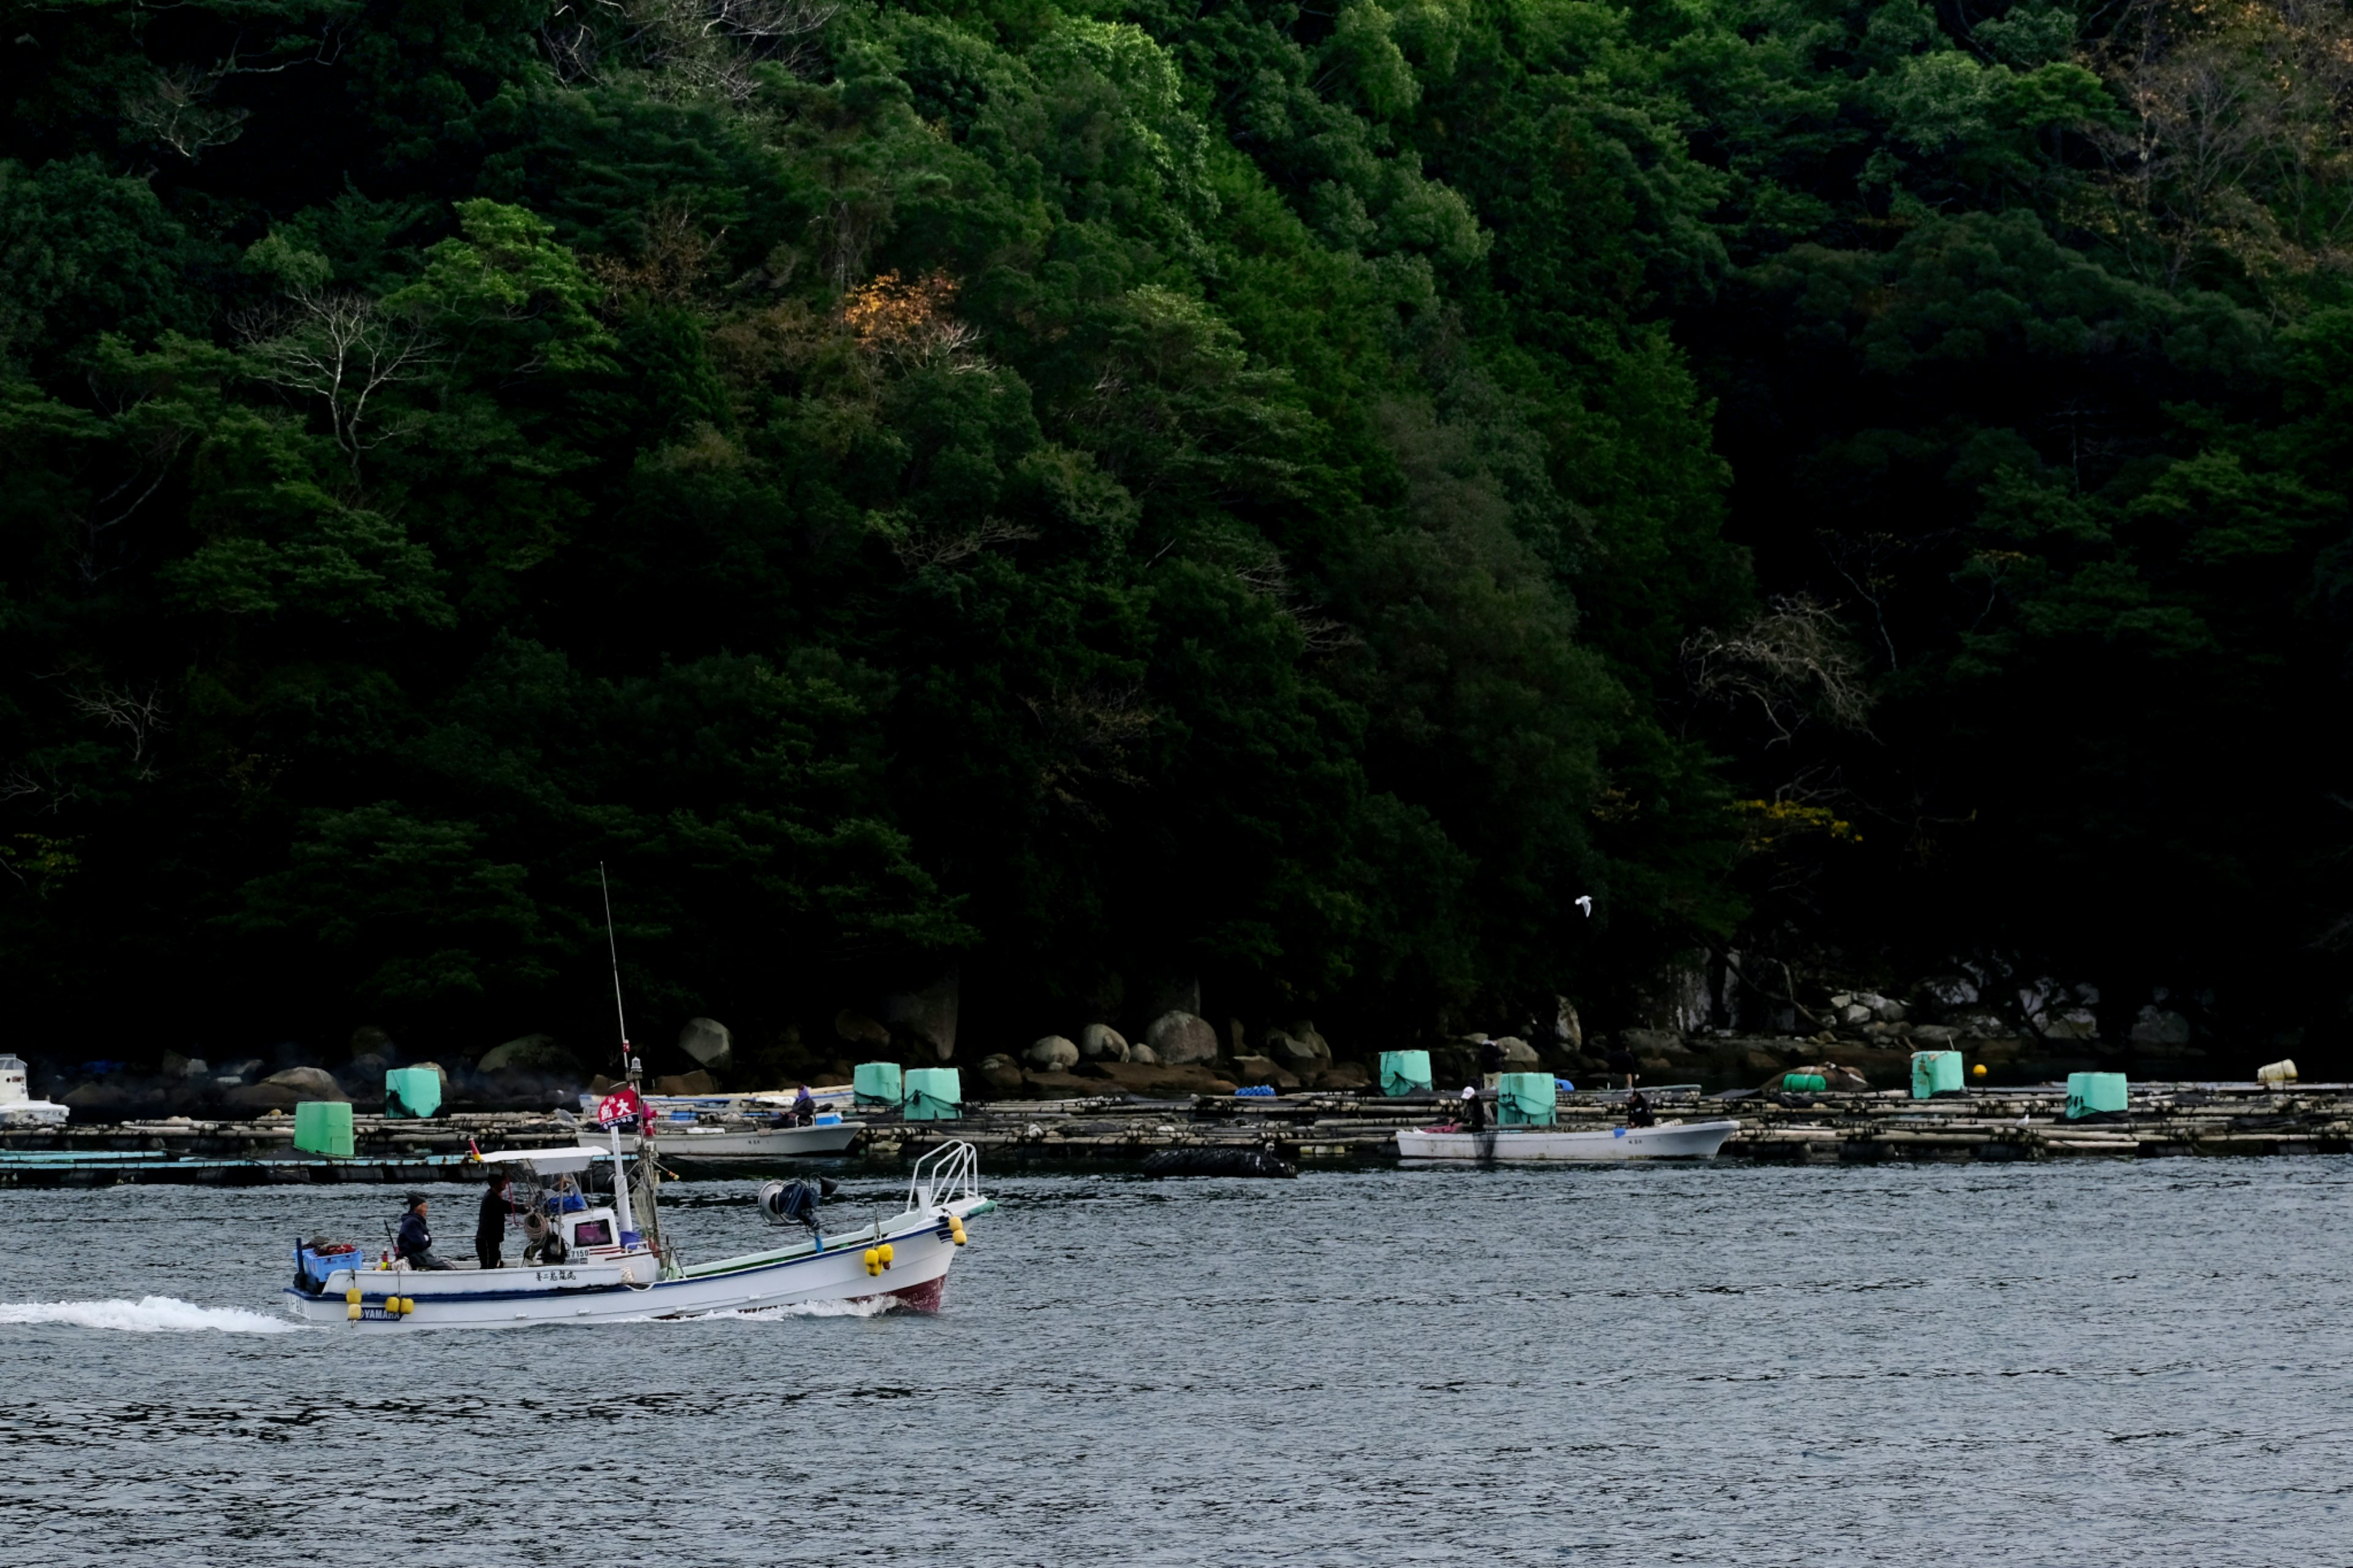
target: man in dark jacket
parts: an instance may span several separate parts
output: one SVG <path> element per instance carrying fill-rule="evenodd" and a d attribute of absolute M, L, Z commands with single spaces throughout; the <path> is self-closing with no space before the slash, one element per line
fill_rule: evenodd
<path fill-rule="evenodd" d="M 480 1266 L 484 1268 L 502 1268 L 502 1242 L 509 1210 L 508 1174 L 503 1169 L 494 1167 L 490 1174 L 488 1190 L 480 1203 L 475 1240 Z"/>
<path fill-rule="evenodd" d="M 407 1208 L 399 1226 L 396 1247 L 397 1256 L 413 1268 L 434 1269 L 452 1269 L 454 1265 L 439 1258 L 432 1249 L 432 1237 L 427 1226 L 427 1198 L 422 1194 L 412 1193 L 407 1195 Z"/>
<path fill-rule="evenodd" d="M 1483 1080 L 1483 1087 L 1491 1091 L 1499 1088 L 1501 1070 L 1504 1065 L 1504 1050 L 1493 1038 L 1481 1041 L 1477 1053 L 1478 1068 Z"/>

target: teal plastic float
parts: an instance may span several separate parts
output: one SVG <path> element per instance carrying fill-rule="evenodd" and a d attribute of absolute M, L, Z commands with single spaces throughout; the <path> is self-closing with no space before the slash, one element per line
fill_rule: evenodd
<path fill-rule="evenodd" d="M 1782 1086 L 1785 1090 L 1808 1091 L 1824 1091 L 1827 1088 L 1826 1075 L 1814 1073 L 1790 1072 L 1783 1074 Z"/>
<path fill-rule="evenodd" d="M 1550 1126 L 1556 1124 L 1557 1091 L 1554 1079 L 1546 1073 L 1504 1073 L 1498 1078 L 1498 1121 L 1501 1125 Z"/>
<path fill-rule="evenodd" d="M 1432 1082 L 1430 1055 L 1426 1050 L 1384 1051 L 1380 1058 L 1380 1082 L 1384 1096 L 1394 1097 L 1430 1090 Z"/>
<path fill-rule="evenodd" d="M 2092 1114 L 2125 1110 L 2127 1105 L 2128 1087 L 2126 1076 L 2119 1073 L 2079 1072 L 2069 1075 L 2066 1116 L 2072 1119 Z"/>
<path fill-rule="evenodd" d="M 905 1098 L 901 1068 L 898 1064 L 887 1062 L 858 1063 L 853 1071 L 853 1100 L 858 1107 L 898 1107 Z"/>
<path fill-rule="evenodd" d="M 914 1068 L 905 1072 L 904 1118 L 909 1121 L 932 1120 L 954 1120 L 961 1117 L 963 1106 L 958 1068 Z"/>
<path fill-rule="evenodd" d="M 1957 1091 L 1963 1089 L 1963 1065 L 1960 1053 L 1949 1050 L 1929 1050 L 1914 1052 L 1911 1058 L 1911 1095 L 1915 1100 L 1926 1099 L 1936 1093 Z"/>
<path fill-rule="evenodd" d="M 332 1157 L 352 1158 L 355 1152 L 352 1106 L 347 1102 L 305 1101 L 295 1106 L 295 1132 L 293 1145 L 297 1151 Z"/>
<path fill-rule="evenodd" d="M 385 1114 L 389 1118 L 431 1118 L 440 1109 L 442 1086 L 439 1073 L 429 1067 L 390 1069 L 385 1074 Z"/>

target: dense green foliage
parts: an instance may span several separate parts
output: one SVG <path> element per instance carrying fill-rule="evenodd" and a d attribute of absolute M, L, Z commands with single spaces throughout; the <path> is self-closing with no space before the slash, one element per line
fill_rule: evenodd
<path fill-rule="evenodd" d="M 1198 973 L 1223 1014 L 1316 1016 L 1364 1038 L 1542 1014 L 1557 992 L 1623 1018 L 1664 963 L 1707 946 L 1919 963 L 1991 944 L 2137 1001 L 2151 983 L 2200 989 L 2242 1034 L 2336 1015 L 2345 621 L 2353 595 L 2345 485 L 2353 30 L 2341 5 L 1933 8 L 1915 0 L 1347 0 L 1333 12 L 1268 3 L 796 0 L 6 0 L 1 134 L 0 931 L 9 992 L 38 1024 L 102 1006 L 132 1030 L 332 1033 L 364 1016 L 483 1039 L 578 1017 L 601 995 L 597 864 L 609 867 L 633 986 L 656 1016 L 710 1010 L 756 1034 L 960 966 L 969 1029 L 1000 1044 Z"/>

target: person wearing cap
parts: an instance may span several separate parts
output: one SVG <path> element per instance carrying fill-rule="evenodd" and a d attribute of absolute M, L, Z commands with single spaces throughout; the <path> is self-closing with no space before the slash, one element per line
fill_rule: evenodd
<path fill-rule="evenodd" d="M 456 1267 L 433 1252 L 431 1234 L 427 1226 L 427 1199 L 425 1194 L 412 1192 L 406 1195 L 406 1209 L 398 1229 L 396 1248 L 398 1258 L 413 1268 L 434 1269 L 450 1269 Z"/>
<path fill-rule="evenodd" d="M 1483 1101 L 1476 1086 L 1465 1085 L 1461 1092 L 1461 1124 L 1472 1131 L 1483 1131 L 1485 1123 Z"/>
<path fill-rule="evenodd" d="M 483 1268 L 496 1268 L 503 1266 L 502 1252 L 503 1237 L 509 1210 L 508 1174 L 504 1169 L 494 1166 L 490 1173 L 488 1188 L 480 1203 L 475 1241 L 480 1267 Z"/>

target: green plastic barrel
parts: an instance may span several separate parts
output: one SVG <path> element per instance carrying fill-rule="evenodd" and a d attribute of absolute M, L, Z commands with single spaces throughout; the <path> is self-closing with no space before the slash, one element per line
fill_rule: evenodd
<path fill-rule="evenodd" d="M 955 1120 L 962 1116 L 962 1099 L 958 1068 L 915 1068 L 905 1072 L 905 1120 Z"/>
<path fill-rule="evenodd" d="M 442 1084 L 439 1073 L 429 1067 L 390 1069 L 385 1074 L 385 1116 L 392 1117 L 431 1118 L 440 1108 Z"/>
<path fill-rule="evenodd" d="M 350 1159 L 355 1152 L 352 1106 L 348 1102 L 304 1101 L 296 1105 L 294 1147 L 301 1152 Z"/>
<path fill-rule="evenodd" d="M 1432 1084 L 1430 1054 L 1425 1050 L 1384 1051 L 1380 1058 L 1380 1081 L 1383 1093 L 1390 1097 L 1430 1091 Z"/>
<path fill-rule="evenodd" d="M 1911 1094 L 1915 1100 L 1926 1099 L 1941 1092 L 1957 1091 L 1963 1088 L 1963 1066 L 1960 1053 L 1949 1050 L 1926 1050 L 1914 1052 L 1911 1058 Z"/>
<path fill-rule="evenodd" d="M 1783 1074 L 1782 1088 L 1787 1090 L 1808 1091 L 1821 1091 L 1827 1089 L 1827 1079 L 1825 1075 L 1817 1073 L 1790 1072 Z"/>
<path fill-rule="evenodd" d="M 2080 1072 L 2069 1075 L 2066 1114 L 2069 1118 L 2126 1110 L 2128 1081 L 2126 1075 L 2118 1073 Z"/>
<path fill-rule="evenodd" d="M 1549 1073 L 1504 1073 L 1498 1079 L 1498 1121 L 1501 1125 L 1550 1126 L 1556 1123 L 1557 1089 L 1554 1078 Z"/>
<path fill-rule="evenodd" d="M 869 1062 L 856 1065 L 853 1075 L 853 1098 L 855 1105 L 862 1107 L 898 1107 L 905 1098 L 900 1065 L 888 1062 Z"/>

